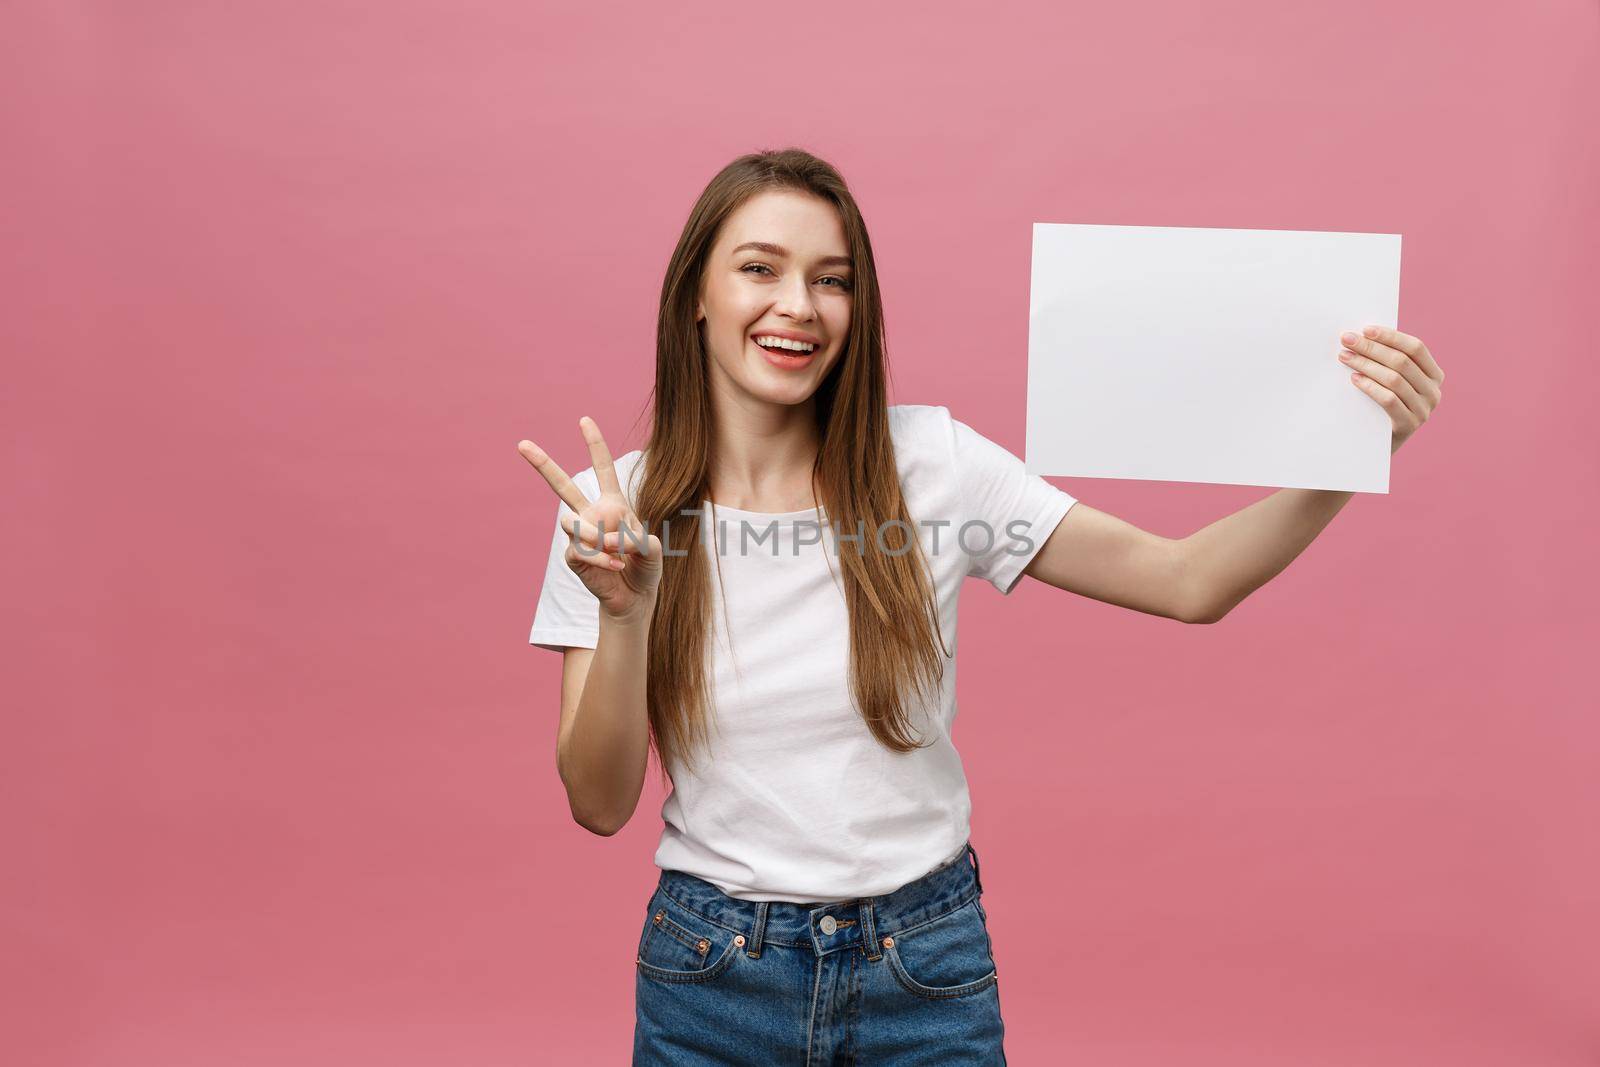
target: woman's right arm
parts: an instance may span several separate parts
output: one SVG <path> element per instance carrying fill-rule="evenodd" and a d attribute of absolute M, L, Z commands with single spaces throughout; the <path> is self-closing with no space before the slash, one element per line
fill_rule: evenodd
<path fill-rule="evenodd" d="M 609 836 L 626 824 L 636 809 L 647 768 L 649 733 L 646 699 L 647 651 L 652 601 L 636 618 L 615 618 L 601 613 L 597 648 L 566 648 L 563 660 L 561 712 L 558 730 L 557 763 L 575 822 L 594 833 Z"/>
<path fill-rule="evenodd" d="M 595 648 L 569 647 L 564 651 L 556 763 L 576 822 L 595 833 L 610 836 L 624 826 L 637 806 L 647 766 L 649 735 L 646 689 L 649 632 L 661 576 L 663 553 L 659 538 L 645 529 L 622 492 L 610 451 L 593 419 L 578 420 L 590 453 L 600 495 L 592 501 L 541 448 L 529 440 L 519 442 L 518 451 L 538 471 L 565 506 L 557 511 L 569 539 L 564 560 L 598 602 L 598 634 Z"/>

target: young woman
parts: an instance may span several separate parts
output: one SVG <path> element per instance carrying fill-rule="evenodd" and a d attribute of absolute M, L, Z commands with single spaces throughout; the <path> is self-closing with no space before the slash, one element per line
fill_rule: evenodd
<path fill-rule="evenodd" d="M 712 180 L 695 204 L 666 271 L 660 306 L 652 430 L 646 446 L 614 460 L 593 419 L 578 420 L 593 466 L 571 478 L 530 440 L 517 446 L 560 499 L 531 643 L 564 652 L 557 764 L 577 823 L 601 835 L 615 834 L 637 807 L 652 742 L 672 783 L 655 861 L 662 874 L 645 910 L 636 957 L 635 1064 L 1003 1064 L 1001 1010 L 961 760 L 953 744 L 957 599 L 963 578 L 978 576 L 1008 595 L 1024 574 L 1091 598 L 1186 622 L 1212 622 L 1291 562 L 1352 494 L 1287 488 L 1182 540 L 1162 538 L 1079 503 L 940 406 L 888 405 L 882 307 L 871 247 L 859 209 L 834 167 L 793 149 L 739 157 Z M 1438 403 L 1443 373 L 1417 339 L 1385 329 L 1346 339 L 1357 384 L 1393 414 L 1396 448 Z"/>

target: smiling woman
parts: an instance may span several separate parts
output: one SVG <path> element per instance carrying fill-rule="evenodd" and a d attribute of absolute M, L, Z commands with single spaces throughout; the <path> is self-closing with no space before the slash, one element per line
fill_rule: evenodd
<path fill-rule="evenodd" d="M 558 766 L 575 820 L 599 834 L 615 834 L 636 808 L 652 744 L 671 783 L 656 860 L 661 881 L 647 905 L 636 958 L 635 1064 L 677 1063 L 690 1053 L 725 1063 L 826 1062 L 849 1052 L 879 1063 L 940 1046 L 949 1063 L 1003 1063 L 998 986 L 969 829 L 967 782 L 950 736 L 956 709 L 951 654 L 961 582 L 978 576 L 1009 593 L 1032 554 L 1075 502 L 939 406 L 889 405 L 881 298 L 864 220 L 837 170 L 806 152 L 794 150 L 741 156 L 713 178 L 690 213 L 661 288 L 653 426 L 646 447 L 614 459 L 592 419 L 580 423 L 593 465 L 570 478 L 532 441 L 519 446 L 560 499 L 531 642 L 564 652 Z M 766 551 L 744 552 L 703 535 L 727 516 L 775 531 Z M 833 543 L 806 535 L 826 515 Z M 991 531 L 1021 529 L 1036 537 L 996 538 Z"/>

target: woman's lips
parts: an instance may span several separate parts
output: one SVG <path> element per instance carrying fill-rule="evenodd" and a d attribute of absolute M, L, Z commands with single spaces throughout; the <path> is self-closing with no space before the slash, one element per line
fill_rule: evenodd
<path fill-rule="evenodd" d="M 770 364 L 781 369 L 792 370 L 801 369 L 808 366 L 817 353 L 817 348 L 809 353 L 804 353 L 780 349 L 776 350 L 765 348 L 751 339 L 750 343 L 758 349 Z"/>

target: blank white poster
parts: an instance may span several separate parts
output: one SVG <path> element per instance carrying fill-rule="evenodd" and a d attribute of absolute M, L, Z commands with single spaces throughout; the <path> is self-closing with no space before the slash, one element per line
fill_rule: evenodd
<path fill-rule="evenodd" d="M 1028 472 L 1044 475 L 1163 480 L 1388 493 L 1391 425 L 1388 414 L 1350 378 L 1351 369 L 1337 359 L 1340 333 L 1370 324 L 1397 327 L 1401 235 L 1376 233 L 1035 223 L 1033 229 L 1025 462 Z"/>

